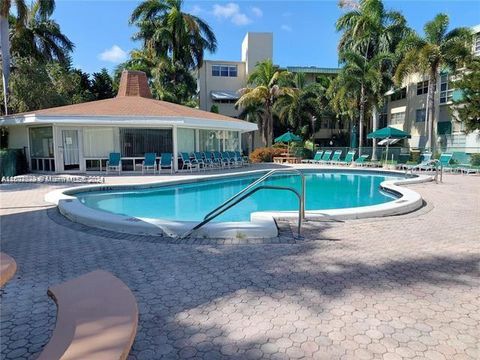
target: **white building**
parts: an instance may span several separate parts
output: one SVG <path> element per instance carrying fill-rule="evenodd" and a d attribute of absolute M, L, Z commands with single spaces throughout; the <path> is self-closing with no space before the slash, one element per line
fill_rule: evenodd
<path fill-rule="evenodd" d="M 24 148 L 31 171 L 54 172 L 83 172 L 104 170 L 110 152 L 121 152 L 123 171 L 137 171 L 146 152 L 155 152 L 159 158 L 162 153 L 172 153 L 174 169 L 178 169 L 178 153 L 198 151 L 226 151 L 241 150 L 241 133 L 257 130 L 257 125 L 223 115 L 208 112 L 162 101 L 152 99 L 145 72 L 123 71 L 118 95 L 114 98 L 46 109 L 0 117 L 0 126 L 6 126 L 8 133 L 8 148 Z"/>
<path fill-rule="evenodd" d="M 411 148 L 422 148 L 426 147 L 428 129 L 426 119 L 427 97 L 429 78 L 416 73 L 405 80 L 402 88 L 389 95 L 383 118 L 387 122 L 379 125 L 392 126 L 410 133 L 413 137 L 408 141 Z M 463 123 L 455 120 L 450 111 L 450 106 L 454 97 L 461 96 L 461 92 L 452 88 L 451 75 L 448 71 L 442 71 L 439 75 L 435 94 L 434 135 L 435 148 L 439 151 L 463 151 L 469 153 L 480 152 L 480 133 L 476 131 L 469 134 L 464 133 Z M 480 24 L 472 28 L 476 35 L 472 50 L 476 56 L 480 56 Z"/>

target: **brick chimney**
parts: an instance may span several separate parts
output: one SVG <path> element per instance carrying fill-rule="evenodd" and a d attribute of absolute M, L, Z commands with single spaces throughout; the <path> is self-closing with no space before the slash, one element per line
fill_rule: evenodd
<path fill-rule="evenodd" d="M 149 87 L 147 78 L 145 73 L 141 71 L 123 70 L 120 81 L 117 97 L 132 96 L 142 97 L 149 98 L 153 98 Z"/>

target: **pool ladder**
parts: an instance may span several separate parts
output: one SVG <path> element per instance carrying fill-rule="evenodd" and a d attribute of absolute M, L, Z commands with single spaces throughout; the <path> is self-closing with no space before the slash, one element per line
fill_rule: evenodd
<path fill-rule="evenodd" d="M 305 175 L 297 169 L 293 168 L 286 168 L 282 169 L 273 169 L 239 192 L 221 204 L 205 216 L 203 220 L 190 230 L 179 237 L 182 239 L 187 238 L 195 231 L 199 229 L 226 211 L 252 195 L 258 191 L 266 189 L 273 190 L 289 191 L 294 193 L 298 199 L 299 206 L 297 230 L 299 238 L 301 235 L 301 226 L 302 222 L 305 218 Z M 292 172 L 301 177 L 301 191 L 299 192 L 293 187 L 266 185 L 256 186 L 268 178 L 275 174 L 282 173 L 286 173 L 288 172 Z"/>

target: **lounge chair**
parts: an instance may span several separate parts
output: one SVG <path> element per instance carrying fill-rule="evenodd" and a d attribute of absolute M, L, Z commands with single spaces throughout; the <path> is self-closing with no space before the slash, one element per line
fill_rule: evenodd
<path fill-rule="evenodd" d="M 180 154 L 182 162 L 182 170 L 185 169 L 189 169 L 192 173 L 193 168 L 198 168 L 197 164 L 195 160 L 191 160 L 189 154 L 186 152 L 181 152 Z"/>
<path fill-rule="evenodd" d="M 208 151 L 205 151 L 204 154 L 205 159 L 204 159 L 206 166 L 212 168 L 217 164 L 215 164 L 212 152 Z"/>
<path fill-rule="evenodd" d="M 304 159 L 300 162 L 305 163 L 314 163 L 320 161 L 324 152 L 325 151 L 318 151 L 316 152 L 313 159 Z"/>
<path fill-rule="evenodd" d="M 235 166 L 239 166 L 239 167 L 243 166 L 243 160 L 241 156 L 237 156 L 237 153 L 234 151 L 229 151 L 228 154 L 229 152 L 230 159 L 232 159 L 234 163 Z"/>
<path fill-rule="evenodd" d="M 333 164 L 337 163 L 340 159 L 342 154 L 342 150 L 336 150 L 333 154 L 332 158 L 328 161 L 326 162 L 329 164 Z"/>
<path fill-rule="evenodd" d="M 109 170 L 118 171 L 118 172 L 120 176 L 122 169 L 121 158 L 121 154 L 119 153 L 110 153 L 106 165 L 106 172 L 108 175 Z"/>
<path fill-rule="evenodd" d="M 235 154 L 236 154 L 238 158 L 242 160 L 242 165 L 247 166 L 249 165 L 249 160 L 248 156 L 242 156 L 241 152 L 240 151 L 236 151 Z"/>
<path fill-rule="evenodd" d="M 206 169 L 206 164 L 203 157 L 204 154 L 201 152 L 193 152 L 195 161 L 198 166 L 199 170 L 202 169 L 205 171 Z"/>
<path fill-rule="evenodd" d="M 315 163 L 320 163 L 325 164 L 323 163 L 328 163 L 329 160 L 330 162 L 330 158 L 332 154 L 332 151 L 330 150 L 326 150 L 323 155 L 321 159 L 321 160 L 314 162 Z"/>
<path fill-rule="evenodd" d="M 352 150 L 348 152 L 344 160 L 338 160 L 336 163 L 336 164 L 341 165 L 349 165 L 354 161 L 355 153 L 356 155 L 356 150 Z"/>
<path fill-rule="evenodd" d="M 230 168 L 233 165 L 235 165 L 234 161 L 230 157 L 228 152 L 226 151 L 225 151 L 221 153 L 222 158 L 222 162 L 225 162 Z"/>
<path fill-rule="evenodd" d="M 229 164 L 228 160 L 222 158 L 222 156 L 220 152 L 218 151 L 214 151 L 213 154 L 214 158 L 213 160 L 215 164 L 216 164 L 220 167 L 228 166 Z"/>
<path fill-rule="evenodd" d="M 362 166 L 360 167 L 367 166 L 368 162 L 369 161 L 367 161 L 370 156 L 370 155 L 365 154 L 360 156 L 355 161 L 354 163 L 358 166 Z"/>
<path fill-rule="evenodd" d="M 439 158 L 439 162 L 440 162 L 439 166 L 445 171 L 450 170 L 448 171 L 452 171 L 455 167 L 451 166 L 450 163 L 451 160 L 453 156 L 453 154 L 449 153 L 442 153 Z"/>
<path fill-rule="evenodd" d="M 149 169 L 153 169 L 153 174 L 155 174 L 157 165 L 156 162 L 156 153 L 145 153 L 143 162 L 142 163 L 142 174 L 145 174 L 145 171 L 148 171 Z"/>
<path fill-rule="evenodd" d="M 161 173 L 161 170 L 164 169 L 170 169 L 170 173 L 173 174 L 173 161 L 172 154 L 170 153 L 162 153 L 161 156 L 160 162 L 158 168 L 158 172 Z"/>
<path fill-rule="evenodd" d="M 422 155 L 422 161 L 418 164 L 414 166 L 413 167 L 411 170 L 416 171 L 429 171 L 433 170 L 434 166 L 432 163 L 432 154 L 430 153 L 426 153 Z"/>

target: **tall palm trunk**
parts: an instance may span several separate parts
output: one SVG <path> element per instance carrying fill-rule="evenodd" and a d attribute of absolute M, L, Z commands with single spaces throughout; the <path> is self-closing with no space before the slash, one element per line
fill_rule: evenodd
<path fill-rule="evenodd" d="M 378 126 L 378 110 L 376 105 L 373 105 L 372 114 L 372 130 L 373 132 L 377 130 Z M 377 149 L 377 141 L 376 139 L 372 139 L 372 161 L 376 161 L 377 159 L 376 151 Z"/>
<path fill-rule="evenodd" d="M 9 27 L 8 18 L 4 16 L 0 15 L 0 43 L 2 59 L 2 81 L 3 85 L 4 99 L 5 115 L 9 114 L 8 113 L 7 101 L 8 97 L 8 86 L 10 71 L 10 50 Z"/>
<path fill-rule="evenodd" d="M 361 85 L 360 102 L 360 106 L 359 127 L 359 155 L 363 154 L 362 153 L 363 141 L 363 134 L 364 128 L 363 130 L 364 125 L 365 111 L 365 89 L 364 84 Z"/>
<path fill-rule="evenodd" d="M 430 77 L 428 89 L 428 96 L 427 94 L 428 100 L 427 107 L 428 111 L 427 138 L 427 147 L 431 152 L 433 154 L 435 150 L 434 132 L 433 131 L 434 127 L 435 107 L 435 90 L 437 79 L 437 70 L 435 67 L 430 73 Z"/>

